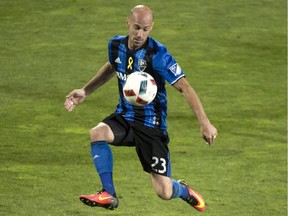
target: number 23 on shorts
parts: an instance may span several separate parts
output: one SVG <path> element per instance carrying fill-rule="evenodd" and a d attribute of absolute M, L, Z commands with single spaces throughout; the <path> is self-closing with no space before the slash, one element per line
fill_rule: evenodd
<path fill-rule="evenodd" d="M 160 158 L 153 156 L 152 159 L 155 162 L 152 164 L 151 165 L 152 170 L 156 172 L 157 173 L 162 174 L 166 172 L 166 160 L 164 158 Z M 159 163 L 160 168 L 156 169 L 156 167 Z"/>

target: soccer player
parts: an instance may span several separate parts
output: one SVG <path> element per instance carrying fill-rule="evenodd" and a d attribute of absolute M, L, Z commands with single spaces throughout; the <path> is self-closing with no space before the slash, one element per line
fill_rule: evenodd
<path fill-rule="evenodd" d="M 119 96 L 119 101 L 117 106 L 115 112 L 106 118 L 95 127 L 90 130 L 91 152 L 94 164 L 100 178 L 102 185 L 102 189 L 95 194 L 91 195 L 84 195 L 80 196 L 80 200 L 85 204 L 89 206 L 98 206 L 113 210 L 118 207 L 118 199 L 115 190 L 113 180 L 113 159 L 111 150 L 109 145 L 120 146 L 135 146 L 135 148 L 144 171 L 150 174 L 153 187 L 156 194 L 161 198 L 165 200 L 169 200 L 173 198 L 181 198 L 193 207 L 199 211 L 205 211 L 205 203 L 201 195 L 194 190 L 183 180 L 175 180 L 171 178 L 170 158 L 168 144 L 170 140 L 167 131 L 166 117 L 167 111 L 167 104 L 165 84 L 167 82 L 183 95 L 189 105 L 197 117 L 199 122 L 203 138 L 208 144 L 212 144 L 217 134 L 217 130 L 210 122 L 206 115 L 199 99 L 197 95 L 185 77 L 184 73 L 176 61 L 163 45 L 151 37 L 149 35 L 153 27 L 153 12 L 149 7 L 142 5 L 138 5 L 132 9 L 127 21 L 127 25 L 129 34 L 126 36 L 115 36 L 109 41 L 108 48 L 108 52 L 109 60 L 83 88 L 74 90 L 67 95 L 64 105 L 68 111 L 72 111 L 76 105 L 80 104 L 90 94 L 116 75 L 118 80 Z M 128 75 L 136 71 L 144 71 L 153 76 L 157 84 L 158 90 L 157 94 L 153 102 L 142 107 L 133 106 L 126 101 L 122 92 L 123 86 Z"/>

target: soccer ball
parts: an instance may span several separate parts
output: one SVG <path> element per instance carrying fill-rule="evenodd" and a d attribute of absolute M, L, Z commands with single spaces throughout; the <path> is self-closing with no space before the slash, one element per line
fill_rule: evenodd
<path fill-rule="evenodd" d="M 145 72 L 134 72 L 129 75 L 128 76 L 123 88 L 123 93 L 126 100 L 131 104 L 135 106 L 143 106 L 148 104 L 152 102 L 154 99 L 157 93 L 157 86 L 155 81 L 153 77 L 149 74 Z"/>

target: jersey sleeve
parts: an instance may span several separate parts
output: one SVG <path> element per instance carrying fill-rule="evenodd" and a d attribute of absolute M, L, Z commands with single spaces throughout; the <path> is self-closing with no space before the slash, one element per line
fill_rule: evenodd
<path fill-rule="evenodd" d="M 108 43 L 108 58 L 111 65 L 113 65 L 112 54 L 112 42 L 113 38 L 111 38 Z"/>
<path fill-rule="evenodd" d="M 172 56 L 163 45 L 158 51 L 154 57 L 153 62 L 153 67 L 161 76 L 165 78 L 169 84 L 173 85 L 176 82 L 181 78 L 185 76 L 185 75 L 180 66 Z"/>

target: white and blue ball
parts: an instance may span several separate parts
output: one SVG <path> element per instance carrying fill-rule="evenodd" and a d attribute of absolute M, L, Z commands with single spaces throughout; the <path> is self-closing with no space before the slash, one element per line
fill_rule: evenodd
<path fill-rule="evenodd" d="M 153 77 L 149 74 L 145 72 L 134 72 L 129 75 L 128 76 L 123 88 L 123 93 L 126 100 L 131 104 L 135 106 L 144 106 L 152 102 L 154 99 L 157 93 L 157 86 L 155 81 Z"/>

